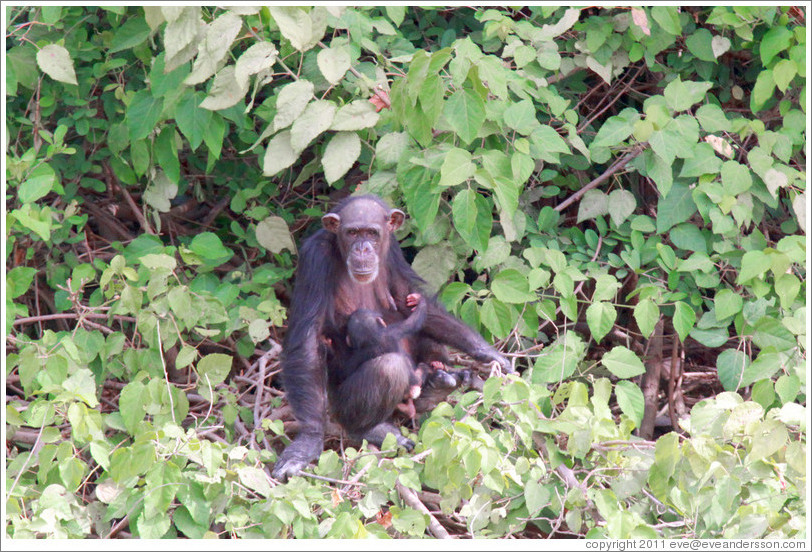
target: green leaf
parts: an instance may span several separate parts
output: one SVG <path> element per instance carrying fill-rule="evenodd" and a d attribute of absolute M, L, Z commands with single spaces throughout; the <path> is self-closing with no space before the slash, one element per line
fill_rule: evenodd
<path fill-rule="evenodd" d="M 750 364 L 750 360 L 744 352 L 733 349 L 726 349 L 717 356 L 716 364 L 717 370 L 717 375 L 723 387 L 727 391 L 736 391 L 741 385 L 741 379 L 743 372 L 747 369 Z"/>
<path fill-rule="evenodd" d="M 195 94 L 187 93 L 179 102 L 175 109 L 175 119 L 180 130 L 187 139 L 192 150 L 196 150 L 198 146 L 202 143 L 207 128 L 210 124 L 213 114 L 211 111 L 198 107 L 202 99 L 202 94 L 197 93 Z"/>
<path fill-rule="evenodd" d="M 263 162 L 263 176 L 273 176 L 285 169 L 293 165 L 299 158 L 299 153 L 291 145 L 290 141 L 291 139 L 289 130 L 283 130 L 276 135 L 269 143 L 266 149 Z"/>
<path fill-rule="evenodd" d="M 618 115 L 608 118 L 603 124 L 596 134 L 594 139 L 590 145 L 592 147 L 610 147 L 619 145 L 631 135 L 634 130 L 634 126 L 638 119 L 632 118 L 622 117 Z"/>
<path fill-rule="evenodd" d="M 535 479 L 531 479 L 525 484 L 523 493 L 526 506 L 530 517 L 534 517 L 540 512 L 542 508 L 550 504 L 551 492 L 549 488 L 543 485 Z"/>
<path fill-rule="evenodd" d="M 626 380 L 618 381 L 615 387 L 615 394 L 617 398 L 618 405 L 623 413 L 634 422 L 636 427 L 640 427 L 642 422 L 645 408 L 645 403 L 643 394 L 639 386 L 632 382 Z"/>
<path fill-rule="evenodd" d="M 194 237 L 189 246 L 190 250 L 200 257 L 209 261 L 217 262 L 218 265 L 224 263 L 233 256 L 233 252 L 229 249 L 225 247 L 219 237 L 215 234 L 211 232 L 202 232 Z"/>
<path fill-rule="evenodd" d="M 692 106 L 704 100 L 708 91 L 712 86 L 712 82 L 703 82 L 683 81 L 678 77 L 670 82 L 665 88 L 663 93 L 667 104 L 669 108 L 676 112 L 684 111 L 688 109 Z"/>
<path fill-rule="evenodd" d="M 108 54 L 114 53 L 137 46 L 145 41 L 149 38 L 151 31 L 144 17 L 140 16 L 130 17 L 125 23 L 115 30 Z"/>
<path fill-rule="evenodd" d="M 701 230 L 696 225 L 689 223 L 682 223 L 672 228 L 669 233 L 669 237 L 672 243 L 678 248 L 688 251 L 692 251 L 707 254 L 708 250 L 707 242 Z"/>
<path fill-rule="evenodd" d="M 120 393 L 119 402 L 119 410 L 125 427 L 130 434 L 134 435 L 138 425 L 144 418 L 146 412 L 145 407 L 145 399 L 144 395 L 145 387 L 140 381 L 132 381 L 125 386 Z"/>
<path fill-rule="evenodd" d="M 778 277 L 775 282 L 775 291 L 779 298 L 780 299 L 781 307 L 786 310 L 790 310 L 799 294 L 801 287 L 801 281 L 793 274 L 785 273 Z"/>
<path fill-rule="evenodd" d="M 680 21 L 679 12 L 677 6 L 655 6 L 651 8 L 651 16 L 660 26 L 664 30 L 671 35 L 678 36 L 682 34 L 682 27 Z"/>
<path fill-rule="evenodd" d="M 325 177 L 328 183 L 333 183 L 343 176 L 355 163 L 361 152 L 361 140 L 356 132 L 338 132 L 330 141 L 326 147 L 322 159 Z"/>
<path fill-rule="evenodd" d="M 526 136 L 532 133 L 535 128 L 539 126 L 539 122 L 536 118 L 536 112 L 532 103 L 528 100 L 521 100 L 508 106 L 503 113 L 505 123 L 508 127 L 517 131 L 518 133 Z"/>
<path fill-rule="evenodd" d="M 475 139 L 485 119 L 485 102 L 474 90 L 466 88 L 456 91 L 446 102 L 443 108 L 443 112 L 451 127 L 465 144 L 469 143 Z"/>
<path fill-rule="evenodd" d="M 163 99 L 159 98 L 154 98 L 148 90 L 139 90 L 133 97 L 127 109 L 126 116 L 131 142 L 146 138 L 154 129 L 161 119 L 161 115 L 163 108 Z"/>
<path fill-rule="evenodd" d="M 693 198 L 692 191 L 689 186 L 676 181 L 667 196 L 659 200 L 657 210 L 658 214 L 656 222 L 658 234 L 663 234 L 669 230 L 672 226 L 687 220 L 695 213 L 697 208 Z"/>
<path fill-rule="evenodd" d="M 492 282 L 491 288 L 495 296 L 502 302 L 509 303 L 523 304 L 535 300 L 536 298 L 535 294 L 530 293 L 527 277 L 514 269 L 507 269 L 497 273 Z"/>
<path fill-rule="evenodd" d="M 761 277 L 770 267 L 770 260 L 764 252 L 755 250 L 745 252 L 742 258 L 741 263 L 741 268 L 738 275 L 737 283 L 742 284 L 752 279 Z"/>
<path fill-rule="evenodd" d="M 24 294 L 30 287 L 34 277 L 37 273 L 37 269 L 32 267 L 17 266 L 6 273 L 6 291 L 8 299 L 14 299 Z"/>
<path fill-rule="evenodd" d="M 584 194 L 579 203 L 579 207 L 577 219 L 577 223 L 592 219 L 608 214 L 609 210 L 609 200 L 605 193 L 598 189 L 591 189 Z"/>
<path fill-rule="evenodd" d="M 700 60 L 710 62 L 716 62 L 718 56 L 714 50 L 713 45 L 713 36 L 710 31 L 704 28 L 700 28 L 687 37 L 685 42 L 689 51 Z"/>
<path fill-rule="evenodd" d="M 713 175 L 720 173 L 722 162 L 716 155 L 711 145 L 705 142 L 695 144 L 693 148 L 694 156 L 686 159 L 678 176 L 685 178 L 698 177 L 708 174 Z M 672 175 L 669 167 L 669 176 L 673 176 Z"/>
<path fill-rule="evenodd" d="M 611 350 L 603 355 L 601 362 L 610 372 L 619 378 L 626 379 L 632 378 L 645 372 L 645 367 L 643 363 L 635 353 L 623 346 L 616 346 Z"/>
<path fill-rule="evenodd" d="M 164 461 L 159 461 L 151 466 L 144 477 L 146 484 L 144 501 L 147 511 L 153 510 L 160 512 L 165 512 L 171 505 L 174 500 L 181 482 L 181 475 L 180 468 L 172 462 Z"/>
<path fill-rule="evenodd" d="M 653 300 L 647 298 L 640 301 L 635 307 L 633 313 L 636 322 L 644 338 L 650 337 L 654 330 L 656 324 L 659 319 L 659 308 Z"/>
<path fill-rule="evenodd" d="M 34 202 L 48 194 L 58 183 L 57 175 L 51 166 L 47 163 L 43 162 L 36 167 L 30 172 L 25 180 L 18 188 L 18 198 L 21 203 L 30 203 Z"/>
<path fill-rule="evenodd" d="M 257 42 L 251 46 L 240 56 L 235 65 L 234 76 L 241 88 L 247 88 L 250 75 L 253 75 L 272 68 L 278 57 L 278 52 L 275 46 L 269 42 Z"/>
<path fill-rule="evenodd" d="M 704 130 L 711 133 L 718 132 L 727 132 L 731 130 L 731 125 L 723 109 L 715 104 L 708 103 L 701 106 L 697 109 L 696 114 L 697 119 Z"/>
<path fill-rule="evenodd" d="M 782 422 L 772 419 L 768 419 L 756 425 L 752 438 L 752 446 L 746 461 L 750 462 L 770 457 L 785 446 L 789 437 L 786 426 Z"/>
<path fill-rule="evenodd" d="M 727 288 L 724 288 L 716 293 L 714 300 L 714 310 L 716 319 L 720 321 L 739 313 L 742 309 L 743 301 L 742 296 Z"/>
<path fill-rule="evenodd" d="M 248 91 L 248 85 L 237 80 L 235 76 L 235 67 L 232 65 L 228 65 L 217 72 L 215 76 L 208 96 L 199 104 L 199 108 L 214 111 L 226 109 L 235 105 L 243 99 Z"/>
<path fill-rule="evenodd" d="M 754 325 L 753 342 L 761 349 L 771 348 L 777 352 L 786 351 L 795 348 L 798 344 L 795 336 L 776 318 L 765 316 Z"/>
<path fill-rule="evenodd" d="M 307 105 L 303 113 L 293 122 L 290 131 L 290 145 L 294 151 L 301 152 L 314 139 L 329 128 L 333 122 L 336 112 L 336 105 L 332 101 L 326 100 L 316 100 Z"/>
<path fill-rule="evenodd" d="M 760 72 L 753 87 L 750 99 L 750 107 L 752 112 L 756 113 L 764 108 L 767 101 L 773 98 L 774 94 L 775 84 L 772 69 L 766 69 Z"/>
<path fill-rule="evenodd" d="M 785 355 L 771 351 L 761 351 L 755 360 L 746 367 L 742 373 L 739 388 L 745 387 L 759 380 L 770 378 L 783 367 Z"/>
<path fill-rule="evenodd" d="M 797 375 L 789 375 L 783 374 L 775 381 L 775 390 L 783 404 L 788 404 L 795 400 L 801 389 L 801 382 Z"/>
<path fill-rule="evenodd" d="M 213 386 L 224 381 L 231 370 L 232 366 L 232 359 L 229 355 L 218 353 L 213 353 L 205 356 L 198 362 L 197 369 L 200 379 L 200 385 L 203 387 Z"/>
<path fill-rule="evenodd" d="M 73 62 L 67 49 L 60 45 L 56 44 L 48 44 L 39 49 L 36 55 L 37 64 L 42 71 L 54 80 L 70 84 L 77 85 Z"/>
<path fill-rule="evenodd" d="M 175 140 L 175 127 L 172 125 L 167 125 L 161 132 L 155 142 L 153 152 L 158 166 L 162 168 L 168 179 L 177 185 L 180 180 L 180 166 L 177 147 Z"/>
<path fill-rule="evenodd" d="M 294 253 L 296 252 L 296 247 L 288 226 L 284 219 L 278 216 L 269 216 L 258 223 L 255 232 L 257 241 L 260 245 L 269 251 L 276 254 L 286 249 Z"/>
<path fill-rule="evenodd" d="M 784 59 L 778 62 L 772 69 L 774 81 L 779 90 L 783 93 L 787 90 L 790 84 L 798 72 L 798 67 L 795 61 Z"/>
<path fill-rule="evenodd" d="M 696 313 L 691 307 L 682 301 L 678 301 L 675 305 L 675 310 L 673 318 L 673 325 L 679 336 L 680 340 L 684 342 L 686 338 L 696 322 Z"/>
<path fill-rule="evenodd" d="M 452 201 L 452 215 L 455 227 L 460 234 L 464 237 L 471 235 L 476 225 L 477 209 L 475 201 L 476 196 L 476 192 L 470 189 L 463 189 L 458 192 Z"/>
<path fill-rule="evenodd" d="M 568 330 L 564 335 L 556 340 L 553 344 L 549 346 L 535 359 L 532 375 L 532 383 L 539 384 L 563 382 L 574 373 L 579 363 L 583 360 L 586 350 L 586 345 L 577 333 Z"/>
<path fill-rule="evenodd" d="M 681 260 L 678 264 L 677 270 L 680 272 L 690 272 L 694 273 L 699 272 L 710 273 L 715 271 L 715 266 L 706 253 L 702 252 L 694 252 L 686 259 Z"/>
<path fill-rule="evenodd" d="M 637 205 L 636 199 L 633 193 L 627 190 L 621 189 L 615 189 L 609 194 L 608 201 L 608 208 L 609 214 L 615 226 L 620 226 L 634 211 Z"/>
<path fill-rule="evenodd" d="M 726 193 L 732 196 L 735 196 L 749 189 L 752 185 L 752 173 L 747 167 L 731 160 L 732 161 L 726 161 L 722 164 L 721 171 L 722 184 Z"/>
<path fill-rule="evenodd" d="M 374 127 L 377 123 L 379 119 L 379 115 L 375 110 L 374 104 L 366 100 L 355 100 L 337 110 L 329 130 L 344 131 L 351 131 Z"/>
<path fill-rule="evenodd" d="M 390 132 L 382 136 L 376 143 L 375 148 L 376 163 L 379 168 L 389 168 L 395 165 L 408 147 L 410 142 L 409 135 L 405 132 Z"/>
<path fill-rule="evenodd" d="M 385 8 L 387 15 L 393 22 L 398 27 L 401 25 L 405 17 L 406 6 L 394 6 L 386 4 Z"/>
<path fill-rule="evenodd" d="M 762 65 L 766 68 L 775 56 L 780 53 L 789 48 L 794 32 L 785 26 L 779 25 L 770 27 L 764 35 L 759 43 L 759 52 L 761 57 Z"/>
<path fill-rule="evenodd" d="M 326 80 L 331 84 L 335 85 L 339 83 L 351 66 L 351 62 L 350 47 L 348 45 L 325 48 L 318 52 L 317 57 L 317 62 L 319 69 Z"/>
<path fill-rule="evenodd" d="M 238 476 L 242 484 L 246 487 L 266 498 L 270 496 L 271 490 L 270 481 L 264 471 L 254 467 L 246 466 L 237 469 Z"/>
<path fill-rule="evenodd" d="M 314 22 L 309 14 L 301 7 L 290 7 L 272 6 L 268 8 L 282 35 L 289 40 L 292 46 L 298 50 L 303 52 L 313 47 L 322 37 L 323 31 L 318 24 L 314 25 Z"/>
<path fill-rule="evenodd" d="M 617 313 L 615 307 L 610 303 L 601 301 L 601 302 L 592 303 L 587 309 L 586 314 L 587 323 L 596 342 L 600 342 L 603 337 L 607 335 L 612 328 L 617 317 Z"/>
<path fill-rule="evenodd" d="M 279 92 L 277 99 L 276 106 L 277 111 L 273 121 L 273 130 L 278 131 L 285 128 L 295 121 L 303 112 L 313 97 L 314 87 L 313 83 L 307 80 L 301 79 L 292 83 L 283 86 Z"/>
<path fill-rule="evenodd" d="M 89 407 L 94 408 L 99 404 L 96 394 L 96 386 L 93 374 L 88 368 L 81 368 L 63 381 L 62 386 L 71 398 L 81 400 L 86 403 Z M 63 345 L 67 344 L 63 339 Z"/>
<path fill-rule="evenodd" d="M 621 287 L 621 285 L 613 275 L 609 274 L 601 274 L 595 277 L 595 289 L 593 293 L 592 300 L 593 302 L 602 301 L 612 301 Z"/>
<path fill-rule="evenodd" d="M 453 186 L 464 182 L 472 177 L 476 168 L 474 164 L 471 160 L 471 154 L 466 150 L 459 148 L 451 148 L 445 155 L 440 171 L 441 176 L 439 185 L 445 187 Z"/>
<path fill-rule="evenodd" d="M 510 307 L 497 299 L 489 298 L 483 302 L 480 312 L 480 319 L 483 325 L 496 337 L 501 339 L 508 336 L 514 325 L 517 317 Z"/>
<path fill-rule="evenodd" d="M 554 128 L 548 125 L 540 125 L 533 130 L 531 137 L 532 142 L 539 148 L 541 157 L 544 160 L 557 163 L 558 159 L 557 153 L 562 153 L 569 154 L 571 150 L 567 144 Z"/>

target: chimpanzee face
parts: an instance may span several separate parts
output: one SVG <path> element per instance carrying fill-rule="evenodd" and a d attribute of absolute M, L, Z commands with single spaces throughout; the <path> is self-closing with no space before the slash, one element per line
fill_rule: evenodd
<path fill-rule="evenodd" d="M 367 284 L 375 281 L 379 273 L 379 268 L 388 249 L 391 234 L 400 227 L 405 217 L 404 213 L 398 209 L 388 210 L 373 200 L 361 198 L 348 204 L 339 213 L 329 213 L 322 218 L 323 225 L 327 230 L 336 234 L 338 243 L 342 257 L 345 261 L 350 279 L 359 284 Z"/>

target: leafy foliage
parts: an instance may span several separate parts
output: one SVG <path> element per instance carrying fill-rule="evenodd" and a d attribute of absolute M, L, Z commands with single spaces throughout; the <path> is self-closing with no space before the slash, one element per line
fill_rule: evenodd
<path fill-rule="evenodd" d="M 805 538 L 806 332 L 806 14 L 794 6 L 567 8 L 543 5 L 526 8 L 354 7 L 11 7 L 7 12 L 7 351 L 6 534 L 11 537 L 327 537 L 516 536 Z M 310 476 L 279 485 L 265 471 L 293 427 L 278 388 L 266 384 L 276 367 L 297 238 L 333 197 L 352 190 L 378 193 L 412 215 L 399 237 L 416 268 L 450 310 L 511 353 L 522 375 L 486 379 L 481 390 L 458 394 L 421 419 L 413 453 L 330 445 Z"/>

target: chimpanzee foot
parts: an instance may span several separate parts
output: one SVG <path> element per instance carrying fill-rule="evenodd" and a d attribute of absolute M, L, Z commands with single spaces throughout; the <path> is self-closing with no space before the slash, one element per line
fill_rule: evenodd
<path fill-rule="evenodd" d="M 469 386 L 473 378 L 473 374 L 470 370 L 466 369 L 451 371 L 442 369 L 436 369 L 427 374 L 421 395 L 415 402 L 415 407 L 418 412 L 426 412 L 432 409 L 447 398 L 450 393 L 457 389 Z"/>
<path fill-rule="evenodd" d="M 365 439 L 370 443 L 380 448 L 387 435 L 391 433 L 395 436 L 398 446 L 404 447 L 407 451 L 411 451 L 415 445 L 413 441 L 401 435 L 400 430 L 393 424 L 389 422 L 382 422 L 358 437 L 360 439 Z"/>

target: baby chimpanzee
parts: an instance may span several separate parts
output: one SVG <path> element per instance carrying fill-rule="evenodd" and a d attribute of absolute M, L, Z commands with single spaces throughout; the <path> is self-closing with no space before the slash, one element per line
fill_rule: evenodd
<path fill-rule="evenodd" d="M 420 294 L 414 293 L 407 296 L 406 304 L 414 310 L 406 320 L 386 325 L 379 312 L 361 308 L 352 313 L 347 323 L 347 343 L 350 348 L 349 357 L 344 366 L 344 381 L 338 386 L 353 385 L 356 378 L 374 379 L 377 383 L 357 386 L 358 392 L 375 393 L 375 397 L 359 397 L 362 405 L 380 403 L 382 393 L 385 398 L 385 408 L 391 414 L 396 408 L 415 418 L 414 400 L 420 396 L 424 375 L 424 367 L 416 367 L 410 355 L 403 348 L 402 341 L 421 330 L 426 318 L 427 304 Z M 372 413 L 379 418 L 378 412 L 369 412 L 363 407 L 347 411 L 342 404 L 336 404 L 334 410 L 340 423 L 346 417 L 350 417 L 364 430 L 368 424 L 364 418 Z M 370 418 L 369 425 L 375 422 Z"/>

